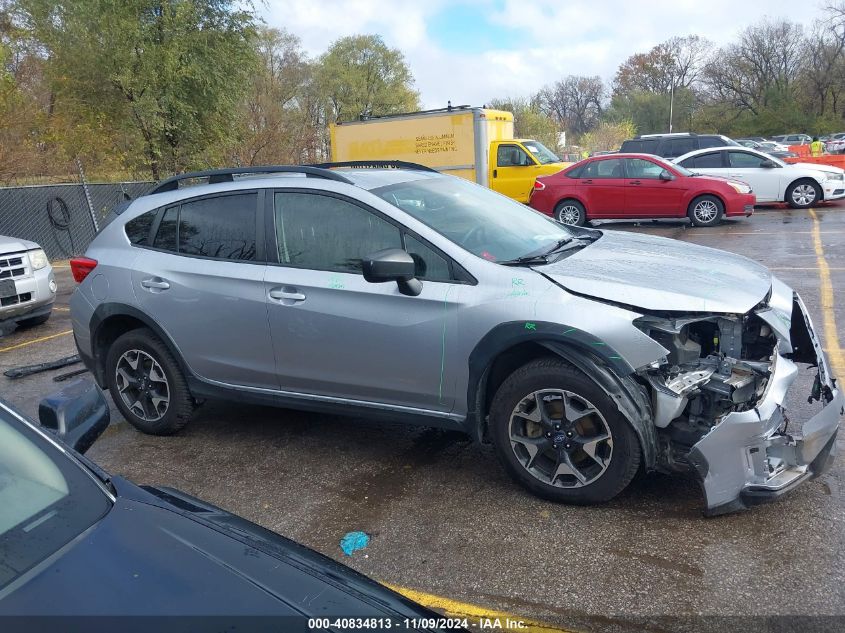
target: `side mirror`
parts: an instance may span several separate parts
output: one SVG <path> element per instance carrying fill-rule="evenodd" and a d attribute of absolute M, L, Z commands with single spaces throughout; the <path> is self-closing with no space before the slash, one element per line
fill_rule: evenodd
<path fill-rule="evenodd" d="M 760 164 L 761 169 L 762 168 L 773 168 L 777 167 L 777 164 L 770 160 L 762 160 Z"/>
<path fill-rule="evenodd" d="M 664 170 L 660 172 L 659 177 L 660 180 L 665 181 L 670 181 L 675 179 L 674 175 L 669 172 L 669 171 L 664 169 Z"/>
<path fill-rule="evenodd" d="M 410 296 L 418 296 L 422 290 L 422 284 L 415 276 L 416 265 L 413 258 L 404 249 L 390 248 L 378 251 L 362 259 L 362 267 L 365 280 L 371 283 L 380 283 L 393 281 L 397 282 L 400 293 Z"/>
<path fill-rule="evenodd" d="M 54 432 L 61 439 L 79 453 L 85 453 L 109 425 L 110 415 L 108 404 L 100 388 L 90 380 L 77 380 L 56 393 L 44 398 L 39 405 L 39 419 L 42 426 Z"/>

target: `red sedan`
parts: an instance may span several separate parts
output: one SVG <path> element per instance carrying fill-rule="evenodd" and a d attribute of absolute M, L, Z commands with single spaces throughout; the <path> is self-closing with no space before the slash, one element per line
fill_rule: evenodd
<path fill-rule="evenodd" d="M 612 154 L 585 159 L 555 174 L 537 178 L 529 202 L 531 207 L 553 217 L 561 223 L 581 225 L 592 219 L 673 218 L 688 217 L 695 226 L 712 226 L 718 224 L 722 217 L 751 216 L 756 199 L 749 185 L 739 181 L 696 174 L 679 165 L 667 162 L 656 156 L 644 154 Z"/>

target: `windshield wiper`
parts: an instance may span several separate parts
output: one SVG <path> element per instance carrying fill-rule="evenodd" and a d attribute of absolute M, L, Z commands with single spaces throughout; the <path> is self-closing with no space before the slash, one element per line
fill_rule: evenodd
<path fill-rule="evenodd" d="M 549 256 L 553 254 L 564 246 L 570 243 L 574 239 L 571 237 L 566 237 L 556 241 L 552 247 L 541 253 L 531 254 L 510 260 L 505 260 L 497 263 L 504 265 L 546 264 L 549 263 Z"/>

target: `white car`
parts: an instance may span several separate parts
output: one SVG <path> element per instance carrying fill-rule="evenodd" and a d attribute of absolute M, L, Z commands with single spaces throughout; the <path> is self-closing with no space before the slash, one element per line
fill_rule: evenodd
<path fill-rule="evenodd" d="M 773 156 L 752 149 L 740 147 L 724 147 L 693 151 L 674 159 L 674 162 L 696 173 L 719 176 L 745 182 L 751 186 L 758 203 L 773 202 L 785 202 L 794 208 L 808 208 L 822 200 L 829 201 L 845 197 L 845 170 L 834 166 L 804 163 L 788 164 Z"/>
<path fill-rule="evenodd" d="M 27 240 L 4 236 L 0 236 L 0 335 L 17 326 L 29 327 L 46 322 L 51 314 L 56 295 L 57 287 L 52 268 L 44 251 L 35 243 Z"/>
<path fill-rule="evenodd" d="M 825 143 L 825 148 L 828 153 L 845 153 L 845 133 L 838 133 L 832 135 Z"/>

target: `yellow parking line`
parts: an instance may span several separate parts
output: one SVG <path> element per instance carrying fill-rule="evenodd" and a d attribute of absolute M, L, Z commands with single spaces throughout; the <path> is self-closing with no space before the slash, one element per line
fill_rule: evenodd
<path fill-rule="evenodd" d="M 2 348 L 0 348 L 0 353 L 9 351 L 21 348 L 26 346 L 45 341 L 49 340 L 72 333 L 72 330 L 69 330 L 61 332 L 55 334 L 42 337 L 27 341 L 14 345 Z"/>
<path fill-rule="evenodd" d="M 814 209 L 809 210 L 814 223 L 812 232 L 814 247 L 817 258 L 820 281 L 821 307 L 824 324 L 825 340 L 829 358 L 835 375 L 841 380 L 845 377 L 845 354 L 840 346 L 834 310 L 835 305 L 832 281 L 830 275 L 830 269 L 826 260 L 821 237 L 820 222 Z"/>
<path fill-rule="evenodd" d="M 382 583 L 387 587 L 416 602 L 426 607 L 443 611 L 447 616 L 467 619 L 476 622 L 482 618 L 493 620 L 499 618 L 501 625 L 499 630 L 517 630 L 530 631 L 538 633 L 573 633 L 573 631 L 520 616 L 515 614 L 493 610 L 473 604 L 456 601 L 451 599 L 387 583 Z M 510 627 L 506 626 L 507 621 L 514 623 L 523 623 L 524 629 L 515 624 Z"/>
<path fill-rule="evenodd" d="M 54 311 L 69 311 L 69 307 L 55 306 L 53 308 Z"/>

